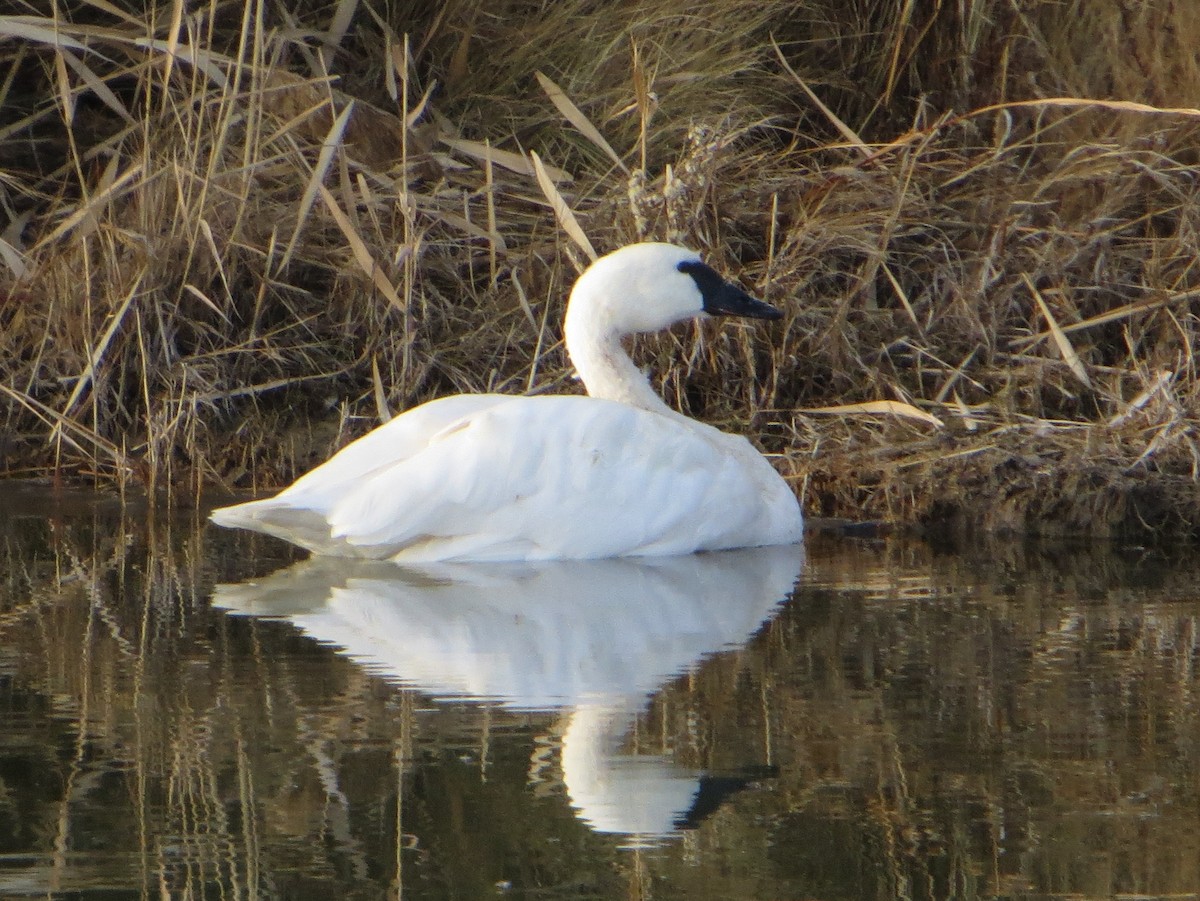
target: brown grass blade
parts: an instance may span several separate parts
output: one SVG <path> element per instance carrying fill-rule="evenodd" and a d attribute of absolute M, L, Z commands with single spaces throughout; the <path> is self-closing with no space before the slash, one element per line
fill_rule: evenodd
<path fill-rule="evenodd" d="M 321 48 L 321 53 L 325 73 L 333 70 L 334 59 L 337 49 L 346 35 L 358 6 L 358 0 L 338 0 Z"/>
<path fill-rule="evenodd" d="M 955 391 L 953 397 L 954 406 L 957 411 L 964 426 L 970 432 L 974 432 L 978 430 L 979 426 L 979 422 L 973 415 L 970 409 Z"/>
<path fill-rule="evenodd" d="M 183 290 L 198 300 L 210 309 L 228 324 L 233 325 L 228 317 L 211 298 L 194 285 L 186 284 Z"/>
<path fill-rule="evenodd" d="M 472 222 L 461 216 L 433 206 L 421 205 L 419 209 L 437 219 L 471 236 L 487 240 L 493 252 L 505 255 L 509 252 L 503 236 L 498 231 L 489 229 Z"/>
<path fill-rule="evenodd" d="M 83 5 L 90 6 L 101 11 L 106 14 L 136 27 L 144 27 L 144 21 L 129 13 L 106 0 L 82 0 Z"/>
<path fill-rule="evenodd" d="M 1109 419 L 1106 424 L 1110 429 L 1119 427 L 1129 420 L 1140 410 L 1147 405 L 1155 395 L 1166 390 L 1175 377 L 1175 373 L 1169 370 L 1160 370 L 1149 385 L 1127 404 L 1121 412 Z"/>
<path fill-rule="evenodd" d="M 93 195 L 81 205 L 53 230 L 39 240 L 32 249 L 36 251 L 53 243 L 77 226 L 80 222 L 93 215 L 122 188 L 133 179 L 143 172 L 142 162 L 135 162 L 122 174 L 114 179 L 109 186 Z"/>
<path fill-rule="evenodd" d="M 43 44 L 58 48 L 64 47 L 84 51 L 89 49 L 87 45 L 64 34 L 56 27 L 53 20 L 33 17 L 0 16 L 0 35 Z"/>
<path fill-rule="evenodd" d="M 44 423 L 52 427 L 48 441 L 53 441 L 56 435 L 83 454 L 89 453 L 67 433 L 73 433 L 88 441 L 96 448 L 104 452 L 118 465 L 124 465 L 124 455 L 113 443 L 105 439 L 93 430 L 74 420 L 61 414 L 32 397 L 17 391 L 0 382 L 0 391 L 29 411 Z"/>
<path fill-rule="evenodd" d="M 316 197 L 318 187 L 322 185 L 336 152 L 342 145 L 345 131 L 354 107 L 354 102 L 349 102 L 334 121 L 322 142 L 317 161 L 309 178 L 297 209 L 295 228 L 281 260 L 279 268 L 286 268 L 291 259 L 304 226 Z"/>
<path fill-rule="evenodd" d="M 87 212 L 76 228 L 72 237 L 76 240 L 85 239 L 94 233 L 100 226 L 99 213 L 104 210 L 105 204 L 87 204 Z M 109 161 L 96 183 L 94 190 L 97 194 L 102 195 L 108 191 L 114 183 L 121 161 L 120 156 L 114 155 Z"/>
<path fill-rule="evenodd" d="M 860 136 L 841 119 L 827 106 L 820 99 L 788 62 L 777 42 L 772 35 L 771 42 L 778 58 L 785 69 L 801 88 L 813 103 L 852 147 L 859 151 L 865 157 L 870 157 L 873 153 Z"/>
<path fill-rule="evenodd" d="M 154 38 L 138 37 L 131 40 L 120 42 L 139 49 L 167 54 L 173 61 L 187 63 L 202 73 L 215 86 L 223 89 L 228 88 L 230 80 L 226 73 L 239 65 L 226 55 L 204 48 L 198 49 L 187 46 L 173 45 L 173 41 L 177 40 L 177 35 L 172 35 L 172 41 L 164 41 Z"/>
<path fill-rule="evenodd" d="M 880 267 L 891 285 L 895 294 L 920 334 L 924 336 L 925 332 L 906 293 L 886 262 L 881 261 Z"/>
<path fill-rule="evenodd" d="M 232 305 L 232 293 L 228 274 L 225 267 L 223 258 L 218 248 L 212 227 L 207 218 L 201 218 L 198 223 L 200 232 L 204 237 L 226 297 Z M 204 303 L 228 325 L 233 325 L 224 311 L 202 291 L 190 283 L 184 286 Z"/>
<path fill-rule="evenodd" d="M 7 36 L 42 44 L 57 48 L 68 48 L 98 55 L 95 45 L 110 44 L 164 54 L 169 58 L 193 65 L 215 84 L 224 87 L 228 81 L 224 70 L 233 69 L 237 64 L 227 56 L 209 49 L 179 48 L 176 44 L 177 36 L 173 35 L 171 40 L 165 41 L 140 34 L 132 35 L 114 29 L 66 23 L 45 17 L 23 16 L 0 16 L 0 36 Z"/>
<path fill-rule="evenodd" d="M 538 329 L 538 324 L 521 282 L 514 270 L 511 281 L 520 306 L 530 324 L 534 329 Z"/>
<path fill-rule="evenodd" d="M 616 152 L 595 126 L 558 85 L 540 71 L 535 71 L 535 76 L 543 90 L 564 118 L 603 152 L 628 176 L 629 170 Z"/>
<path fill-rule="evenodd" d="M 491 283 L 495 284 L 498 271 L 497 267 L 498 253 L 500 247 L 504 247 L 504 241 L 499 232 L 496 208 L 496 188 L 494 167 L 489 157 L 485 162 L 484 169 L 484 195 L 486 200 L 487 230 L 495 238 L 489 238 L 489 274 Z"/>
<path fill-rule="evenodd" d="M 1189 118 L 1200 118 L 1200 109 L 1187 107 L 1160 107 L 1131 101 L 1109 100 L 1089 98 L 1055 97 L 1018 101 L 1012 101 L 985 106 L 971 111 L 968 115 L 973 116 L 1008 109 L 1035 107 L 1055 107 L 1075 109 L 1095 108 L 1128 113 L 1183 116 Z"/>
<path fill-rule="evenodd" d="M 62 108 L 64 121 L 69 125 L 74 124 L 75 108 L 76 110 L 74 93 L 71 86 L 64 59 L 64 50 L 60 47 L 54 56 L 54 64 L 60 104 Z"/>
<path fill-rule="evenodd" d="M 358 264 L 376 287 L 397 310 L 406 311 L 406 306 L 370 252 L 367 245 L 350 220 L 338 205 L 336 200 L 324 185 L 318 183 L 318 190 L 330 213 L 342 231 Z"/>
<path fill-rule="evenodd" d="M 1060 326 L 1061 333 L 1067 334 L 1102 325 L 1130 317 L 1138 313 L 1156 310 L 1180 301 L 1200 298 L 1200 290 L 1192 290 L 1177 293 L 1165 298 L 1150 299 L 1123 305 L 1076 322 Z M 1012 346 L 1029 346 L 1054 335 L 1050 329 L 1046 331 L 1020 337 L 1012 340 Z"/>
<path fill-rule="evenodd" d="M 61 413 L 61 417 L 52 430 L 51 436 L 52 440 L 59 431 L 62 421 L 68 417 L 93 380 L 96 371 L 131 307 L 146 273 L 144 269 L 135 280 L 119 307 L 112 315 L 84 370 L 76 380 L 74 387 Z"/>
<path fill-rule="evenodd" d="M 16 280 L 23 279 L 29 270 L 24 256 L 18 249 L 2 237 L 0 237 L 0 258 L 12 273 Z"/>
<path fill-rule="evenodd" d="M 915 45 L 911 35 L 911 22 L 913 11 L 913 0 L 904 0 L 896 27 L 893 30 L 892 48 L 887 69 L 887 76 L 883 94 L 883 101 L 885 105 L 891 101 L 901 68 L 900 58 L 905 47 Z"/>
<path fill-rule="evenodd" d="M 85 83 L 92 92 L 121 118 L 129 124 L 133 124 L 135 120 L 126 107 L 100 77 L 78 57 L 64 49 L 60 49 L 58 54 L 66 63 Z"/>
<path fill-rule="evenodd" d="M 166 58 L 164 66 L 162 79 L 164 86 L 169 84 L 178 46 L 184 8 L 184 0 L 172 0 L 170 24 L 167 31 L 166 52 Z M 163 99 L 164 103 L 169 95 L 164 89 Z"/>
<path fill-rule="evenodd" d="M 551 207 L 560 225 L 567 234 L 587 256 L 589 260 L 596 260 L 598 255 L 567 203 L 555 186 L 536 152 L 530 150 L 530 156 L 537 180 Z"/>
<path fill-rule="evenodd" d="M 529 176 L 535 176 L 536 172 L 534 167 L 524 155 L 498 149 L 485 143 L 440 135 L 440 141 L 455 150 L 481 161 L 490 159 L 492 163 L 513 172 Z M 544 170 L 554 182 L 570 183 L 574 180 L 566 171 L 550 166 L 543 166 Z"/>
<path fill-rule="evenodd" d="M 1069 339 L 1057 322 L 1041 294 L 1028 276 L 1023 273 L 1022 278 L 1038 305 L 1049 327 L 1055 343 L 1067 366 L 1080 382 L 1090 389 L 1092 385 L 1082 362 Z"/>
<path fill-rule="evenodd" d="M 384 424 L 392 419 L 392 415 L 386 400 L 386 394 L 379 369 L 377 356 L 372 355 L 371 366 L 373 397 L 378 418 Z"/>
<path fill-rule="evenodd" d="M 801 412 L 821 414 L 882 415 L 898 416 L 913 419 L 940 428 L 945 424 L 940 419 L 907 403 L 890 400 L 879 400 L 858 403 L 809 408 L 800 408 Z"/>

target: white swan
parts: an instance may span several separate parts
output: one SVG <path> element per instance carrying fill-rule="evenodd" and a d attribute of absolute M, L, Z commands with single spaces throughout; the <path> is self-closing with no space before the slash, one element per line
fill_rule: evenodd
<path fill-rule="evenodd" d="M 415 407 L 357 440 L 276 496 L 213 511 L 214 523 L 272 534 L 320 554 L 413 562 L 453 560 L 534 560 L 677 554 L 706 550 L 794 543 L 802 536 L 802 518 L 796 497 L 781 477 L 744 437 L 730 435 L 669 409 L 621 347 L 625 335 L 662 330 L 679 321 L 709 314 L 778 319 L 782 314 L 722 279 L 691 250 L 657 242 L 624 247 L 596 261 L 579 277 L 571 293 L 565 323 L 566 348 L 590 396 L 521 397 L 491 394 L 451 396 Z"/>

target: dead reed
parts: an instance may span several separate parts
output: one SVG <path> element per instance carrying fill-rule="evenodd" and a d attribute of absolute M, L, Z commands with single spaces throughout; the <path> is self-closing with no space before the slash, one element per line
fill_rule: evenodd
<path fill-rule="evenodd" d="M 729 1 L 701 10 L 677 0 L 644 0 L 615 17 L 601 4 L 449 3 L 386 13 L 354 3 L 137 6 L 78 0 L 0 15 L 0 469 L 168 489 L 265 488 L 285 481 L 395 411 L 449 391 L 573 391 L 558 337 L 563 299 L 585 257 L 643 237 L 688 242 L 789 314 L 778 330 L 698 329 L 640 346 L 671 401 L 696 416 L 758 436 L 815 515 L 1003 529 L 1111 534 L 1199 532 L 1197 420 L 1196 134 L 1198 12 L 1094 0 L 1069 29 L 1060 4 L 979 1 L 926 11 L 812 0 Z"/>

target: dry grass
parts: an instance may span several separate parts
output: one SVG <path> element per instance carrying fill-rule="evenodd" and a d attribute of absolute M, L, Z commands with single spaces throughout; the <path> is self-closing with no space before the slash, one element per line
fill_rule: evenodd
<path fill-rule="evenodd" d="M 1088 3 L 1088 17 L 1065 17 L 1060 4 L 976 1 L 934 11 L 827 2 L 629 3 L 616 18 L 581 0 L 551 4 L 448 2 L 421 14 L 363 6 L 161 6 L 145 11 L 78 0 L 49 16 L 30 3 L 0 22 L 0 472 L 48 473 L 164 488 L 264 488 L 284 482 L 391 413 L 449 391 L 574 391 L 558 338 L 563 299 L 589 243 L 601 252 L 640 237 L 687 242 L 789 313 L 782 329 L 705 328 L 640 344 L 671 402 L 701 418 L 757 435 L 816 515 L 1093 534 L 1197 530 L 1196 240 L 1200 219 L 1195 182 L 1197 111 L 1183 109 L 1200 87 L 1194 55 L 1200 15 L 1174 5 L 1136 10 L 1116 0 Z"/>

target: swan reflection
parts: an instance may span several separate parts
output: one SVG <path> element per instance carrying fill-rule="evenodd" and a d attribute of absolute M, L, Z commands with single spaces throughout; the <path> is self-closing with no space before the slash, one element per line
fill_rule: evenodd
<path fill-rule="evenodd" d="M 563 780 L 576 814 L 596 831 L 629 835 L 636 840 L 667 835 L 693 822 L 699 809 L 712 810 L 714 788 L 729 780 L 713 780 L 675 765 L 669 756 L 620 754 L 623 738 L 654 690 L 708 656 L 746 641 L 789 594 L 803 564 L 803 549 L 794 545 L 679 556 L 533 563 L 431 564 L 403 568 L 390 563 L 316 556 L 262 580 L 216 587 L 213 603 L 231 613 L 287 620 L 318 641 L 334 646 L 373 673 L 441 700 L 476 698 L 518 711 L 562 711 L 568 720 L 560 745 Z"/>

